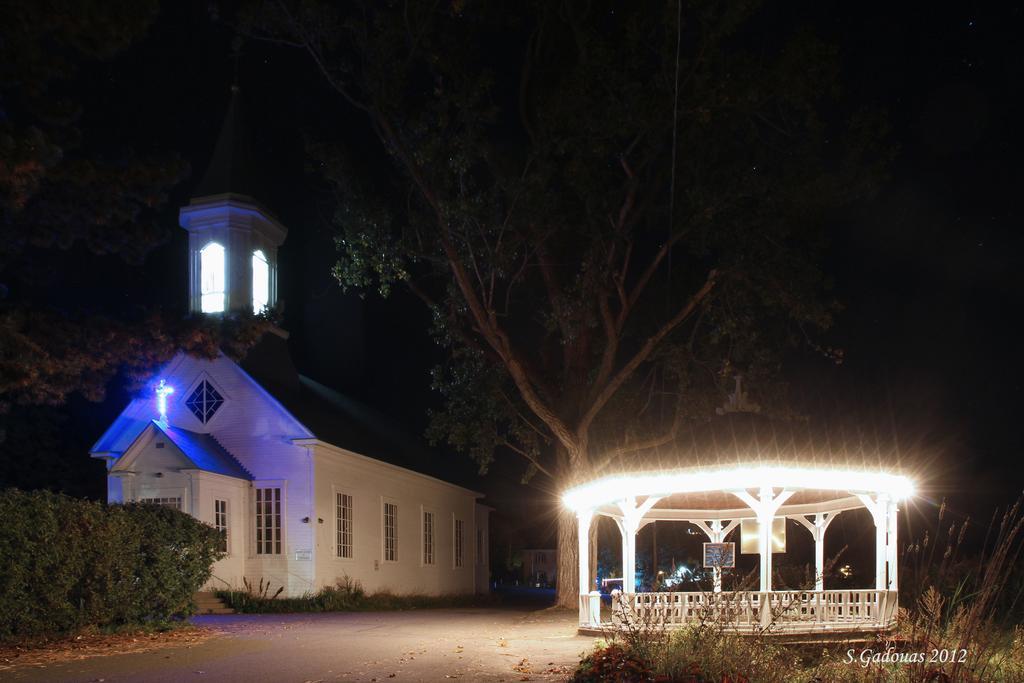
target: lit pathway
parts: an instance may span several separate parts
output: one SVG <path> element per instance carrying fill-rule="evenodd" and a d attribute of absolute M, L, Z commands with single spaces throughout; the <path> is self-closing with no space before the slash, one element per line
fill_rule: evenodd
<path fill-rule="evenodd" d="M 479 608 L 375 613 L 344 613 L 297 615 L 240 615 L 196 617 L 195 623 L 218 630 L 221 634 L 195 646 L 159 649 L 149 652 L 96 657 L 42 667 L 23 666 L 3 672 L 5 681 L 71 681 L 112 683 L 119 681 L 173 682 L 188 681 L 302 682 L 313 681 L 478 681 L 563 680 L 595 640 L 575 635 L 575 612 L 502 608 Z"/>

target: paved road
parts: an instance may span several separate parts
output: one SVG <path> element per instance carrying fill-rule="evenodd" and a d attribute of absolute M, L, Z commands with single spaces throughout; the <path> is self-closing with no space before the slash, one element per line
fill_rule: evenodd
<path fill-rule="evenodd" d="M 195 617 L 195 623 L 215 629 L 218 635 L 190 648 L 172 647 L 148 652 L 95 657 L 41 667 L 24 666 L 2 672 L 8 681 L 65 681 L 103 683 L 142 681 L 157 683 L 243 681 L 250 683 L 328 681 L 475 681 L 564 680 L 583 652 L 593 646 L 594 639 L 575 635 L 575 615 L 563 611 L 502 608 L 478 608 L 375 613 L 343 613 L 300 615 L 239 615 Z"/>

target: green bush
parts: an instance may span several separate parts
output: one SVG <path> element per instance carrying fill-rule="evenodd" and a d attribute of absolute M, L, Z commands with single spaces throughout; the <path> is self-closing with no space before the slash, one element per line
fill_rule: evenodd
<path fill-rule="evenodd" d="M 133 504 L 111 506 L 42 491 L 26 492 L 10 489 L 0 492 L 0 556 L 4 565 L 0 577 L 0 638 L 5 639 L 70 632 L 86 626 L 107 627 L 162 622 L 190 610 L 192 596 L 210 576 L 212 563 L 219 557 L 217 531 L 182 512 L 158 506 Z"/>
<path fill-rule="evenodd" d="M 601 683 L 605 682 L 626 683 L 642 683 L 656 680 L 648 662 L 620 644 L 612 644 L 595 650 L 583 658 L 574 673 L 571 683 Z"/>

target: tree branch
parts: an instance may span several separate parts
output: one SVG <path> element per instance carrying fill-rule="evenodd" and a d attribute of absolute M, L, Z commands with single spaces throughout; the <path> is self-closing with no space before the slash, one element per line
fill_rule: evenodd
<path fill-rule="evenodd" d="M 707 296 L 715 285 L 718 275 L 717 270 L 711 270 L 701 288 L 693 294 L 683 307 L 645 342 L 633 357 L 629 360 L 599 392 L 577 427 L 577 436 L 582 439 L 597 415 L 621 386 L 643 362 L 647 359 L 662 340 L 692 314 L 697 307 Z"/>
<path fill-rule="evenodd" d="M 594 465 L 594 473 L 599 472 L 616 460 L 630 454 L 663 446 L 674 441 L 682 423 L 683 411 L 677 406 L 675 416 L 669 429 L 661 435 L 621 446 L 610 450 L 602 454 L 600 461 Z"/>
<path fill-rule="evenodd" d="M 545 467 L 538 462 L 536 458 L 526 451 L 513 444 L 506 439 L 502 439 L 498 445 L 504 446 L 517 453 L 523 457 L 533 465 L 541 472 L 550 478 L 555 480 L 555 476 Z"/>

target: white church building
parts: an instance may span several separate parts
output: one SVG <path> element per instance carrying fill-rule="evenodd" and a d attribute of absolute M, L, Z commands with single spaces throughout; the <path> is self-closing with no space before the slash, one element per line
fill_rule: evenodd
<path fill-rule="evenodd" d="M 211 361 L 180 354 L 160 371 L 150 393 L 134 398 L 91 449 L 91 455 L 107 462 L 108 502 L 148 501 L 181 509 L 219 530 L 224 557 L 216 563 L 207 589 L 242 587 L 244 579 L 284 587 L 283 595 L 297 596 L 351 577 L 369 591 L 388 590 L 398 593 L 446 594 L 486 592 L 489 584 L 488 507 L 480 503 L 482 494 L 403 466 L 421 446 L 365 407 L 297 372 L 286 349 L 287 332 L 276 329 L 265 335 L 240 364 L 223 355 Z M 222 315 L 273 308 L 277 301 L 277 250 L 288 234 L 284 226 L 245 190 L 245 160 L 236 90 L 209 170 L 192 202 L 180 210 L 180 224 L 189 234 L 189 307 L 193 314 Z"/>

